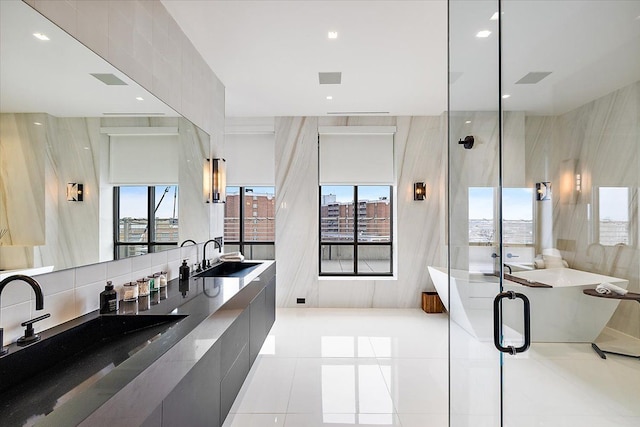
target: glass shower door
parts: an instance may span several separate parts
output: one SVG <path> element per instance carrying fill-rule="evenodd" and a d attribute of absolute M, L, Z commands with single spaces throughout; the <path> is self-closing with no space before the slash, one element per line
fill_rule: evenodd
<path fill-rule="evenodd" d="M 502 377 L 502 426 L 640 426 L 640 363 L 631 357 L 640 355 L 640 305 L 631 295 L 639 295 L 638 206 L 640 127 L 640 1 L 593 0 L 569 1 L 501 0 L 499 19 L 501 30 L 500 63 L 502 130 L 502 232 L 503 290 L 523 293 L 530 302 L 531 347 L 524 353 L 503 356 Z M 504 300 L 502 304 L 503 345 L 520 345 L 524 332 L 522 303 Z M 623 300 L 610 296 L 602 297 L 593 290 L 601 283 L 610 283 L 630 291 L 631 299 Z"/>
<path fill-rule="evenodd" d="M 500 425 L 501 354 L 493 347 L 493 299 L 500 291 L 501 242 L 500 233 L 500 137 L 498 45 L 498 21 L 491 19 L 497 8 L 497 1 L 467 0 L 449 0 L 449 102 L 448 125 L 448 271 L 449 287 L 448 304 L 450 323 L 450 425 L 476 427 Z"/>
<path fill-rule="evenodd" d="M 640 136 L 640 1 L 449 0 L 448 225 L 448 262 L 450 333 L 450 426 L 640 426 L 640 270 L 639 232 Z M 628 294 L 601 295 L 595 287 L 610 283 Z"/>

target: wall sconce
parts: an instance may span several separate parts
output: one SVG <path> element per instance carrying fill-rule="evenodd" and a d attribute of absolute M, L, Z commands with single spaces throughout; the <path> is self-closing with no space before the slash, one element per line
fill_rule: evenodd
<path fill-rule="evenodd" d="M 541 201 L 551 200 L 551 183 L 549 182 L 539 182 L 537 183 L 536 184 L 536 200 Z"/>
<path fill-rule="evenodd" d="M 580 175 L 579 173 L 575 175 L 575 188 L 577 192 L 581 192 L 581 182 L 582 184 L 581 173 Z"/>
<path fill-rule="evenodd" d="M 205 203 L 210 203 L 212 198 L 211 189 L 212 191 L 211 181 L 212 183 L 212 175 L 211 162 L 209 158 L 204 159 L 203 166 L 203 198 Z"/>
<path fill-rule="evenodd" d="M 84 197 L 83 184 L 79 183 L 68 183 L 66 190 L 66 200 L 75 202 L 77 201 L 82 202 Z"/>
<path fill-rule="evenodd" d="M 212 188 L 212 203 L 225 203 L 226 199 L 226 160 L 222 158 L 212 159 L 212 179 L 213 183 Z"/>
<path fill-rule="evenodd" d="M 414 200 L 425 200 L 426 192 L 425 182 L 415 182 L 414 185 Z"/>

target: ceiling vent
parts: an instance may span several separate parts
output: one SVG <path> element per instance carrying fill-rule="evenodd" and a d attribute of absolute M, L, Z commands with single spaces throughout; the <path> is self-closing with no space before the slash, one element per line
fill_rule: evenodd
<path fill-rule="evenodd" d="M 550 72 L 530 72 L 515 83 L 517 84 L 536 84 L 538 83 L 552 73 Z"/>
<path fill-rule="evenodd" d="M 323 85 L 324 84 L 341 84 L 341 72 L 319 72 L 319 84 Z"/>
<path fill-rule="evenodd" d="M 102 82 L 107 85 L 126 85 L 128 84 L 117 77 L 113 74 L 90 73 L 91 75 Z"/>

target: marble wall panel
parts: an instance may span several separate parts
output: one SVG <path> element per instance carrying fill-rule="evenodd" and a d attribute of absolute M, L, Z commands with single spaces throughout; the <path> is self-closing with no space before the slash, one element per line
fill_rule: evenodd
<path fill-rule="evenodd" d="M 638 187 L 640 183 L 640 169 L 638 165 L 640 154 L 640 83 L 635 83 L 597 99 L 576 109 L 556 117 L 526 117 L 526 130 L 527 180 L 533 182 L 540 180 L 551 181 L 553 186 L 553 240 L 571 267 L 627 279 L 630 291 L 639 292 L 640 254 L 638 247 Z M 600 245 L 597 233 L 598 188 L 607 186 L 626 187 L 630 189 L 629 215 L 631 226 L 631 245 Z M 620 303 L 608 326 L 640 339 L 640 308 L 635 304 Z M 581 192 L 575 189 L 575 174 L 581 174 L 582 186 Z"/>
<path fill-rule="evenodd" d="M 318 123 L 317 118 L 297 117 L 279 117 L 275 121 L 276 179 L 276 217 L 277 305 L 283 307 L 296 306 L 296 298 L 306 298 L 306 306 L 318 307 L 318 214 L 317 210 L 318 200 L 318 152 L 317 147 L 318 135 L 317 131 Z"/>
<path fill-rule="evenodd" d="M 446 162 L 442 117 L 330 117 L 308 118 L 276 118 L 276 194 L 277 200 L 276 223 L 276 259 L 278 267 L 277 302 L 279 306 L 296 307 L 296 298 L 306 298 L 306 307 L 418 307 L 420 303 L 420 291 L 433 289 L 427 270 L 427 265 L 441 265 L 444 261 L 444 217 L 442 209 L 445 177 L 442 165 Z M 318 279 L 318 191 L 317 126 L 396 126 L 394 155 L 396 174 L 395 213 L 396 277 L 391 279 L 360 278 L 353 280 L 330 278 Z M 413 184 L 416 180 L 427 183 L 427 199 L 422 202 L 413 201 Z"/>

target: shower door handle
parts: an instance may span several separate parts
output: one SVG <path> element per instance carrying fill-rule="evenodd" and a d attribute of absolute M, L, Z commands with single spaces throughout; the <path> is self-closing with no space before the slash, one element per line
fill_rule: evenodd
<path fill-rule="evenodd" d="M 495 297 L 493 309 L 494 325 L 494 345 L 499 351 L 513 355 L 526 351 L 530 346 L 531 341 L 530 326 L 530 302 L 526 295 L 512 291 L 509 291 L 500 293 Z M 524 341 L 523 345 L 519 347 L 509 346 L 505 347 L 501 345 L 502 331 L 502 322 L 500 306 L 501 301 L 506 298 L 512 300 L 517 298 L 522 299 L 524 306 Z"/>

